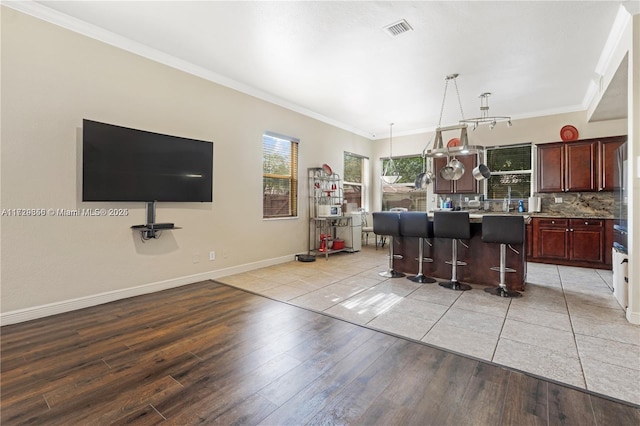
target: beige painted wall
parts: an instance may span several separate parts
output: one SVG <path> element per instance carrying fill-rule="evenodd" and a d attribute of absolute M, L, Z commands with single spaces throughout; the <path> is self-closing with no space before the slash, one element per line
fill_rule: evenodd
<path fill-rule="evenodd" d="M 1 143 L 1 209 L 35 208 L 62 209 L 113 207 L 130 209 L 127 217 L 1 217 L 1 313 L 5 313 L 167 281 L 197 279 L 217 271 L 271 259 L 292 258 L 294 254 L 307 251 L 306 168 L 328 163 L 338 172 L 342 170 L 343 150 L 370 156 L 371 141 L 288 110 L 154 62 L 2 6 Z M 144 203 L 81 203 L 81 127 L 83 118 L 214 142 L 214 203 L 158 203 L 157 221 L 174 223 L 183 229 L 164 232 L 160 239 L 143 243 L 129 226 L 145 223 Z M 300 138 L 300 219 L 262 220 L 262 133 L 267 130 Z M 208 253 L 216 250 L 217 260 L 209 262 Z"/>

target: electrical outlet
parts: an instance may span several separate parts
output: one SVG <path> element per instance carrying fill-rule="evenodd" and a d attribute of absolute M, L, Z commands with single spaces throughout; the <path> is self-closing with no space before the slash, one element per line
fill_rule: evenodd
<path fill-rule="evenodd" d="M 465 197 L 464 200 L 465 202 L 469 202 L 469 197 Z"/>
<path fill-rule="evenodd" d="M 555 203 L 562 203 L 563 201 L 562 197 L 555 197 Z"/>
<path fill-rule="evenodd" d="M 214 261 L 216 257 L 215 256 L 215 251 L 210 251 L 209 254 L 209 259 L 210 261 Z"/>

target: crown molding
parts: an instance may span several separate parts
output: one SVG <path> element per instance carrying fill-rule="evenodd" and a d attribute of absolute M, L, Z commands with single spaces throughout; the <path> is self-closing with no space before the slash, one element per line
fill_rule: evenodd
<path fill-rule="evenodd" d="M 10 8 L 77 33 L 176 69 L 273 104 L 298 113 L 371 140 L 371 133 L 353 127 L 347 124 L 323 115 L 269 93 L 219 74 L 137 42 L 94 25 L 49 8 L 42 4 L 31 0 L 26 1 L 2 0 L 1 4 Z"/>

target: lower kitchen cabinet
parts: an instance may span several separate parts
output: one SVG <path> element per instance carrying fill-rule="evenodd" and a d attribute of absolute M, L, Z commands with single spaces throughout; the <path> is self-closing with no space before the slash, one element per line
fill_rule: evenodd
<path fill-rule="evenodd" d="M 612 220 L 598 219 L 558 218 L 534 218 L 532 220 L 532 257 L 527 260 L 534 262 L 552 263 L 565 265 L 611 269 L 611 256 L 610 251 L 612 244 L 612 237 L 613 233 Z"/>

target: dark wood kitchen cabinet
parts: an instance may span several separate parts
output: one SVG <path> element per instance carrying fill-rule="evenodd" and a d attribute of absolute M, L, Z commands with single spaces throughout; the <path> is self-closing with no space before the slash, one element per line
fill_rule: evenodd
<path fill-rule="evenodd" d="M 473 176 L 472 170 L 477 166 L 477 155 L 460 155 L 455 157 L 464 165 L 465 171 L 461 178 L 457 180 L 449 180 L 443 179 L 440 175 L 440 170 L 447 165 L 449 159 L 445 157 L 437 157 L 433 159 L 433 169 L 435 176 L 434 193 L 439 194 L 477 194 L 479 191 L 478 181 Z"/>
<path fill-rule="evenodd" d="M 533 248 L 533 258 L 527 260 L 556 264 L 611 269 L 610 249 L 612 244 L 612 221 L 603 219 L 553 218 L 532 218 Z"/>
<path fill-rule="evenodd" d="M 599 180 L 599 191 L 613 191 L 614 189 L 615 152 L 623 143 L 627 141 L 627 136 L 623 135 L 624 136 L 619 136 L 604 138 L 601 139 L 599 145 L 599 159 L 600 163 Z"/>
<path fill-rule="evenodd" d="M 597 187 L 598 141 L 594 140 L 564 143 L 554 143 L 538 145 L 538 192 L 596 191 Z"/>
<path fill-rule="evenodd" d="M 614 156 L 615 150 L 626 140 L 626 136 L 616 136 L 611 137 L 583 140 L 572 142 L 561 142 L 537 145 L 538 155 L 538 192 L 580 192 L 609 191 L 613 190 Z"/>

